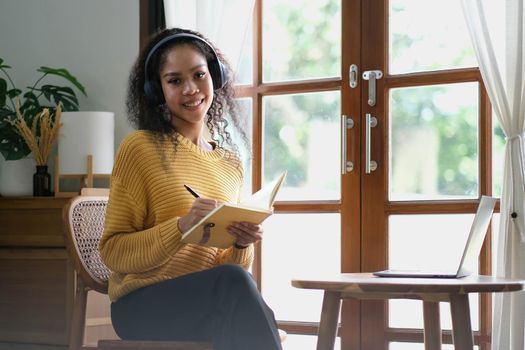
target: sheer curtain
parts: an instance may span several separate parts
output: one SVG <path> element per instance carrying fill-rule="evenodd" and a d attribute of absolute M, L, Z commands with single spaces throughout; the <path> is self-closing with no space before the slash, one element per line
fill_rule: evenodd
<path fill-rule="evenodd" d="M 502 277 L 525 279 L 525 223 L 524 182 L 525 156 L 524 149 L 525 97 L 524 25 L 523 21 L 524 13 L 523 0 L 507 0 L 503 1 L 485 0 L 462 0 L 463 10 L 477 57 L 481 73 L 488 92 L 493 109 L 506 136 L 503 188 L 501 203 L 501 215 L 497 251 L 497 276 Z M 525 292 L 516 293 L 496 293 L 493 320 L 492 349 L 510 349 L 514 350 L 525 349 L 524 339 L 525 321 Z"/>
<path fill-rule="evenodd" d="M 253 12 L 254 0 L 164 0 L 166 23 L 166 28 L 178 27 L 195 30 L 207 37 L 226 57 L 234 70 L 238 68 L 242 50 L 247 31 Z"/>

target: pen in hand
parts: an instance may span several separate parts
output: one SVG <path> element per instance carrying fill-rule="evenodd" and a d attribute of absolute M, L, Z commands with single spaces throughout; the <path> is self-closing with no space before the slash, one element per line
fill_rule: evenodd
<path fill-rule="evenodd" d="M 216 225 L 213 223 L 208 223 L 207 225 L 206 223 L 205 230 L 206 230 L 203 235 L 203 240 L 201 240 L 200 244 L 205 244 L 209 238 L 209 228 L 213 227 Z M 185 189 L 189 192 L 196 198 L 200 198 L 201 196 L 194 190 L 189 186 L 185 184 L 184 185 Z"/>
<path fill-rule="evenodd" d="M 185 189 L 193 195 L 193 197 L 198 198 L 202 197 L 195 191 L 190 187 L 188 185 L 184 184 Z"/>

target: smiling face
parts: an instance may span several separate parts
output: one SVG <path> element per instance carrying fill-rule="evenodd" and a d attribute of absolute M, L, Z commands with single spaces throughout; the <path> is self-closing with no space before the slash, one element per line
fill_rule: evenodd
<path fill-rule="evenodd" d="M 188 131 L 196 131 L 201 130 L 206 113 L 210 107 L 213 100 L 213 84 L 205 56 L 193 46 L 187 44 L 184 44 L 173 47 L 167 54 L 165 60 L 160 70 L 160 80 L 167 108 L 171 114 L 171 123 L 180 133 L 184 134 Z"/>

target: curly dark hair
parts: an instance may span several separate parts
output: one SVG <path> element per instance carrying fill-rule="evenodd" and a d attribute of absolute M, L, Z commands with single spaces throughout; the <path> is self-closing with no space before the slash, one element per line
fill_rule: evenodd
<path fill-rule="evenodd" d="M 200 37 L 211 45 L 210 41 L 198 32 L 179 28 L 171 28 L 160 31 L 152 36 L 148 42 L 142 49 L 131 71 L 129 78 L 126 104 L 129 120 L 133 127 L 140 130 L 148 130 L 153 132 L 159 144 L 166 139 L 174 139 L 176 149 L 176 128 L 163 116 L 166 111 L 164 104 L 152 105 L 145 95 L 144 88 L 146 73 L 145 61 L 152 48 L 160 41 L 169 36 L 180 33 L 192 34 Z M 244 144 L 248 149 L 248 141 L 245 129 L 245 123 L 241 118 L 237 104 L 234 99 L 233 74 L 231 67 L 219 50 L 212 46 L 215 52 L 227 71 L 228 80 L 222 88 L 214 90 L 214 97 L 211 105 L 206 115 L 206 126 L 209 131 L 213 141 L 220 147 L 229 149 L 238 155 L 239 153 L 237 145 L 233 141 L 228 128 L 229 122 L 225 117 L 226 113 L 241 137 Z M 162 94 L 160 79 L 160 70 L 166 60 L 168 52 L 174 47 L 182 44 L 191 45 L 202 53 L 209 62 L 215 58 L 211 49 L 204 43 L 197 39 L 189 37 L 182 37 L 160 46 L 150 58 L 148 62 L 148 79 L 157 93 Z"/>

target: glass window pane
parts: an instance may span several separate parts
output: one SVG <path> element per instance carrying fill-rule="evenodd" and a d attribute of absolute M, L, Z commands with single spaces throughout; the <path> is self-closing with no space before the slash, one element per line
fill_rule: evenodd
<path fill-rule="evenodd" d="M 341 38 L 341 0 L 298 0 L 292 1 L 264 0 L 263 7 L 263 80 L 267 82 L 308 79 L 326 77 L 340 77 Z"/>
<path fill-rule="evenodd" d="M 253 67 L 253 17 L 251 17 L 247 28 L 243 45 L 240 56 L 238 67 L 236 73 L 235 80 L 237 84 L 245 85 L 253 83 L 253 73 L 252 75 Z"/>
<path fill-rule="evenodd" d="M 390 94 L 390 156 L 389 177 L 389 199 L 394 200 L 405 200 L 474 198 L 478 196 L 479 181 L 478 168 L 478 83 L 460 83 L 419 87 L 391 89 Z"/>
<path fill-rule="evenodd" d="M 248 144 L 245 144 L 241 136 L 233 125 L 229 116 L 226 116 L 227 121 L 230 123 L 227 129 L 231 134 L 233 142 L 237 145 L 244 168 L 244 177 L 243 196 L 246 198 L 252 194 L 252 176 L 251 149 L 253 140 L 252 133 L 252 98 L 242 98 L 236 100 L 239 108 L 239 114 L 244 124 L 242 127 L 245 130 Z"/>
<path fill-rule="evenodd" d="M 325 273 L 340 273 L 340 214 L 275 214 L 269 217 L 264 223 L 264 238 L 262 242 L 262 293 L 265 300 L 273 310 L 277 320 L 289 320 L 311 322 L 319 322 L 323 293 L 319 290 L 298 289 L 291 286 L 291 279 Z M 290 247 L 300 247 L 300 249 L 293 249 Z"/>
<path fill-rule="evenodd" d="M 340 199 L 340 95 L 338 91 L 299 94 L 264 97 L 263 102 L 264 134 L 263 138 L 264 166 L 263 181 L 271 181 L 284 170 L 288 171 L 287 179 L 282 189 L 277 196 L 277 200 L 289 200 Z"/>
<path fill-rule="evenodd" d="M 474 216 L 474 214 L 431 214 L 427 215 L 393 215 L 389 217 L 389 268 L 396 269 L 448 269 L 455 270 L 459 265 Z M 389 300 L 389 323 L 391 327 L 423 328 L 422 302 L 408 300 Z M 469 295 L 472 325 L 473 330 L 478 330 L 478 294 Z M 448 303 L 440 303 L 441 329 L 451 329 L 450 307 Z"/>
<path fill-rule="evenodd" d="M 424 325 L 423 314 L 423 303 L 419 300 L 397 299 L 391 299 L 388 301 L 389 319 L 389 327 L 396 328 L 408 328 L 423 329 Z M 475 331 L 479 330 L 479 314 L 478 310 L 479 300 L 479 294 L 475 293 L 471 293 L 469 296 L 469 302 L 471 317 L 471 325 L 473 330 Z M 447 302 L 441 302 L 439 305 L 441 330 L 452 330 L 452 323 L 450 309 L 450 304 Z"/>
<path fill-rule="evenodd" d="M 389 74 L 397 74 L 420 71 L 425 71 L 477 66 L 477 61 L 470 40 L 460 2 L 456 0 L 428 1 L 414 0 L 391 0 L 389 10 Z"/>
<path fill-rule="evenodd" d="M 492 164 L 493 192 L 493 195 L 500 197 L 502 193 L 503 180 L 504 164 L 504 150 L 505 146 L 506 138 L 502 129 L 499 122 L 493 112 L 493 120 L 492 153 L 493 157 Z"/>

